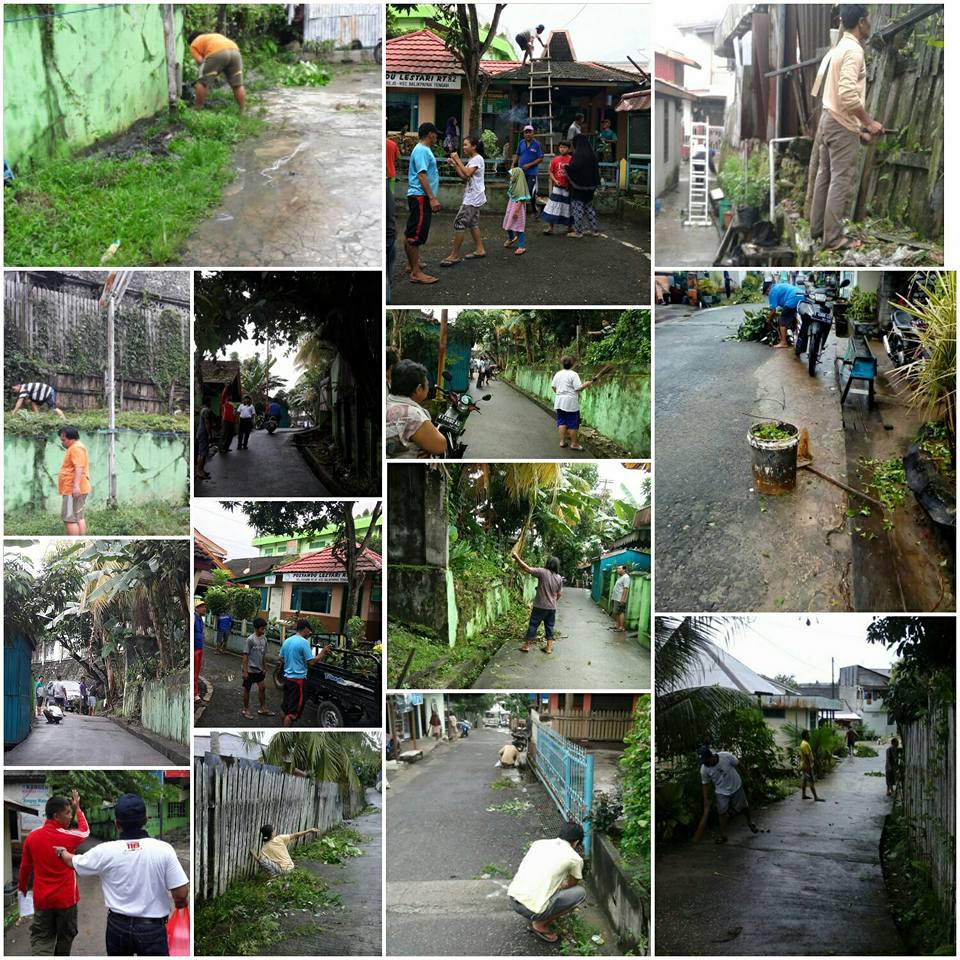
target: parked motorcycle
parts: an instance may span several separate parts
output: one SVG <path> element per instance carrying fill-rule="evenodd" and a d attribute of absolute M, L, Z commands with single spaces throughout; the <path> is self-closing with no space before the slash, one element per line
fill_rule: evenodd
<path fill-rule="evenodd" d="M 514 747 L 519 751 L 522 752 L 526 751 L 528 747 L 528 737 L 523 732 L 516 732 L 513 736 L 512 742 Z"/>
<path fill-rule="evenodd" d="M 925 328 L 925 324 L 911 313 L 904 309 L 905 305 L 915 306 L 925 304 L 927 297 L 927 275 L 923 273 L 915 273 L 910 279 L 906 294 L 898 294 L 891 302 L 891 308 L 889 328 L 883 337 L 886 352 L 894 366 L 901 367 L 928 358 L 922 344 L 921 335 Z"/>
<path fill-rule="evenodd" d="M 268 433 L 272 435 L 278 427 L 278 422 L 277 418 L 271 416 L 266 420 L 265 427 Z"/>
<path fill-rule="evenodd" d="M 438 431 L 444 436 L 446 443 L 445 459 L 463 459 L 467 445 L 462 442 L 461 438 L 465 430 L 467 420 L 471 412 L 480 411 L 470 392 L 460 392 L 447 388 L 444 395 L 447 407 L 439 416 L 436 423 Z M 443 371 L 444 382 L 449 382 L 452 378 L 448 371 Z M 492 398 L 490 394 L 485 394 L 481 399 L 487 402 Z"/>
<path fill-rule="evenodd" d="M 816 287 L 798 303 L 796 324 L 793 335 L 795 352 L 798 357 L 803 353 L 807 352 L 809 376 L 815 376 L 817 363 L 826 343 L 833 321 L 833 306 L 837 298 L 836 288 L 826 287 Z M 839 288 L 847 287 L 850 283 L 850 278 L 845 278 Z"/>

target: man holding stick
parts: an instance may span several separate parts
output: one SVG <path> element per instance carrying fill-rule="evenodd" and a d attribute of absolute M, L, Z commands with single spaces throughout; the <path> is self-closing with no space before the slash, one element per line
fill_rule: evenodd
<path fill-rule="evenodd" d="M 713 784 L 720 824 L 720 833 L 715 842 L 722 844 L 727 842 L 727 828 L 732 807 L 733 814 L 743 813 L 752 832 L 757 834 L 760 830 L 753 821 L 750 812 L 748 798 L 738 771 L 739 761 L 733 754 L 725 751 L 715 753 L 707 746 L 698 747 L 703 799 L 703 814 L 693 841 L 699 842 L 705 832 L 710 809 L 710 785 Z"/>

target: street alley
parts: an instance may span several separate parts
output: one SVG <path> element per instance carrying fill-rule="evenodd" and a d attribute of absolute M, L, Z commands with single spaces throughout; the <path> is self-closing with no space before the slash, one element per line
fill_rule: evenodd
<path fill-rule="evenodd" d="M 784 800 L 753 812 L 761 833 L 752 835 L 740 817 L 731 824 L 728 844 L 717 846 L 709 835 L 699 844 L 683 843 L 660 848 L 656 865 L 656 949 L 661 955 L 900 955 L 904 950 L 887 905 L 887 893 L 879 859 L 880 834 L 892 801 L 885 796 L 884 778 L 868 774 L 884 770 L 882 746 L 878 758 L 843 758 L 835 771 L 816 786 L 824 804 L 802 799 L 799 790 Z"/>
<path fill-rule="evenodd" d="M 688 164 L 682 163 L 679 183 L 657 199 L 658 209 L 655 220 L 656 259 L 659 267 L 683 267 L 687 266 L 703 268 L 712 264 L 716 257 L 721 238 L 715 226 L 685 226 L 683 221 L 687 218 L 689 187 L 687 174 Z M 711 187 L 715 185 L 711 174 Z"/>
<path fill-rule="evenodd" d="M 535 643 L 526 654 L 519 651 L 522 636 L 504 644 L 473 684 L 474 689 L 593 689 L 620 688 L 632 690 L 648 689 L 650 684 L 650 649 L 638 643 L 635 631 L 625 635 L 611 630 L 613 619 L 598 605 L 592 601 L 589 590 L 565 586 L 557 610 L 554 653 L 547 657 Z M 544 631 L 541 627 L 538 634 L 542 645 Z"/>
<path fill-rule="evenodd" d="M 30 732 L 24 741 L 4 754 L 4 765 L 41 769 L 52 767 L 78 768 L 83 767 L 132 766 L 144 768 L 170 766 L 173 758 L 135 736 L 118 723 L 106 716 L 85 716 L 75 713 L 67 713 L 61 724 L 49 724 L 42 718 L 33 720 Z M 172 749 L 187 755 L 189 747 L 170 744 Z"/>

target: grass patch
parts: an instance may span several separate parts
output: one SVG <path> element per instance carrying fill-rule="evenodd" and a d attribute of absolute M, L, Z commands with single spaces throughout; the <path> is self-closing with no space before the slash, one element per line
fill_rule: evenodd
<path fill-rule="evenodd" d="M 110 262 L 113 267 L 172 263 L 193 227 L 220 198 L 220 189 L 234 177 L 229 165 L 232 145 L 261 131 L 264 121 L 250 113 L 239 115 L 231 105 L 220 109 L 193 110 L 182 101 L 175 124 L 159 117 L 149 129 L 175 133 L 160 153 L 143 152 L 125 160 L 95 154 L 55 159 L 38 168 L 19 173 L 11 186 L 4 188 L 4 233 L 6 266 L 99 266 L 102 254 L 118 238 L 120 247 Z"/>
<path fill-rule="evenodd" d="M 153 500 L 141 503 L 121 503 L 115 509 L 107 506 L 86 510 L 87 536 L 179 536 L 189 533 L 189 508 L 187 504 L 178 506 L 163 500 Z M 58 513 L 50 512 L 40 512 L 25 506 L 4 512 L 4 527 L 6 534 L 21 536 L 64 536 L 64 525 Z"/>
<path fill-rule="evenodd" d="M 885 775 L 883 771 L 879 771 L 873 770 L 875 771 L 865 771 L 863 776 L 880 777 Z"/>
<path fill-rule="evenodd" d="M 320 861 L 330 864 L 342 864 L 351 858 L 361 856 L 363 852 L 360 847 L 364 840 L 362 834 L 352 828 L 341 826 L 330 831 L 321 837 L 302 846 L 297 849 L 297 858 L 304 860 Z"/>
<path fill-rule="evenodd" d="M 501 777 L 490 784 L 490 789 L 499 790 L 516 789 L 516 784 L 510 777 Z"/>
<path fill-rule="evenodd" d="M 19 907 L 17 902 L 15 901 L 6 908 L 4 912 L 4 930 L 13 925 L 19 916 Z"/>
<path fill-rule="evenodd" d="M 501 868 L 494 864 L 488 864 L 481 868 L 480 873 L 473 879 L 486 879 L 498 877 L 506 877 L 511 876 L 510 872 Z"/>
<path fill-rule="evenodd" d="M 83 434 L 107 429 L 107 411 L 98 409 L 74 412 L 64 411 L 67 420 L 61 420 L 57 414 L 50 412 L 34 412 L 21 409 L 15 413 L 7 411 L 4 417 L 5 434 L 14 436 L 56 438 L 58 430 L 65 424 L 77 427 L 83 440 Z M 189 434 L 190 421 L 188 416 L 163 415 L 124 411 L 117 411 L 115 421 L 118 429 L 142 432 L 173 433 Z"/>
<path fill-rule="evenodd" d="M 560 953 L 565 956 L 598 956 L 604 941 L 600 930 L 580 916 L 576 911 L 558 919 L 556 929 L 561 938 Z M 599 938 L 599 942 L 594 942 L 594 937 Z"/>
<path fill-rule="evenodd" d="M 232 884 L 222 896 L 197 904 L 195 911 L 195 946 L 197 955 L 216 955 L 249 956 L 258 953 L 263 947 L 282 941 L 290 935 L 281 924 L 282 911 L 289 909 L 306 909 L 316 911 L 341 904 L 341 898 L 330 891 L 322 881 L 303 870 L 295 869 L 284 875 L 265 879 L 262 875 Z M 311 921 L 299 932 L 307 933 L 316 929 L 318 925 Z"/>
<path fill-rule="evenodd" d="M 530 800 L 517 799 L 513 799 L 500 804 L 486 807 L 487 812 L 493 812 L 506 814 L 521 818 L 525 813 L 533 808 L 533 804 Z"/>
<path fill-rule="evenodd" d="M 868 745 L 862 744 L 856 744 L 855 749 L 855 756 L 861 758 L 870 758 L 879 756 L 878 751 Z"/>

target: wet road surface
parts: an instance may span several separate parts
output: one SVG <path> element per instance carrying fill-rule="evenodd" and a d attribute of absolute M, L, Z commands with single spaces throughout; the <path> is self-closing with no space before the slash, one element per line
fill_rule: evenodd
<path fill-rule="evenodd" d="M 383 134 L 379 67 L 372 65 L 334 68 L 334 77 L 326 87 L 278 88 L 259 95 L 266 110 L 266 126 L 261 135 L 238 145 L 231 160 L 237 178 L 224 188 L 221 204 L 190 236 L 180 262 L 205 266 L 380 267 L 383 258 L 382 195 L 363 186 L 382 182 L 382 150 Z"/>

